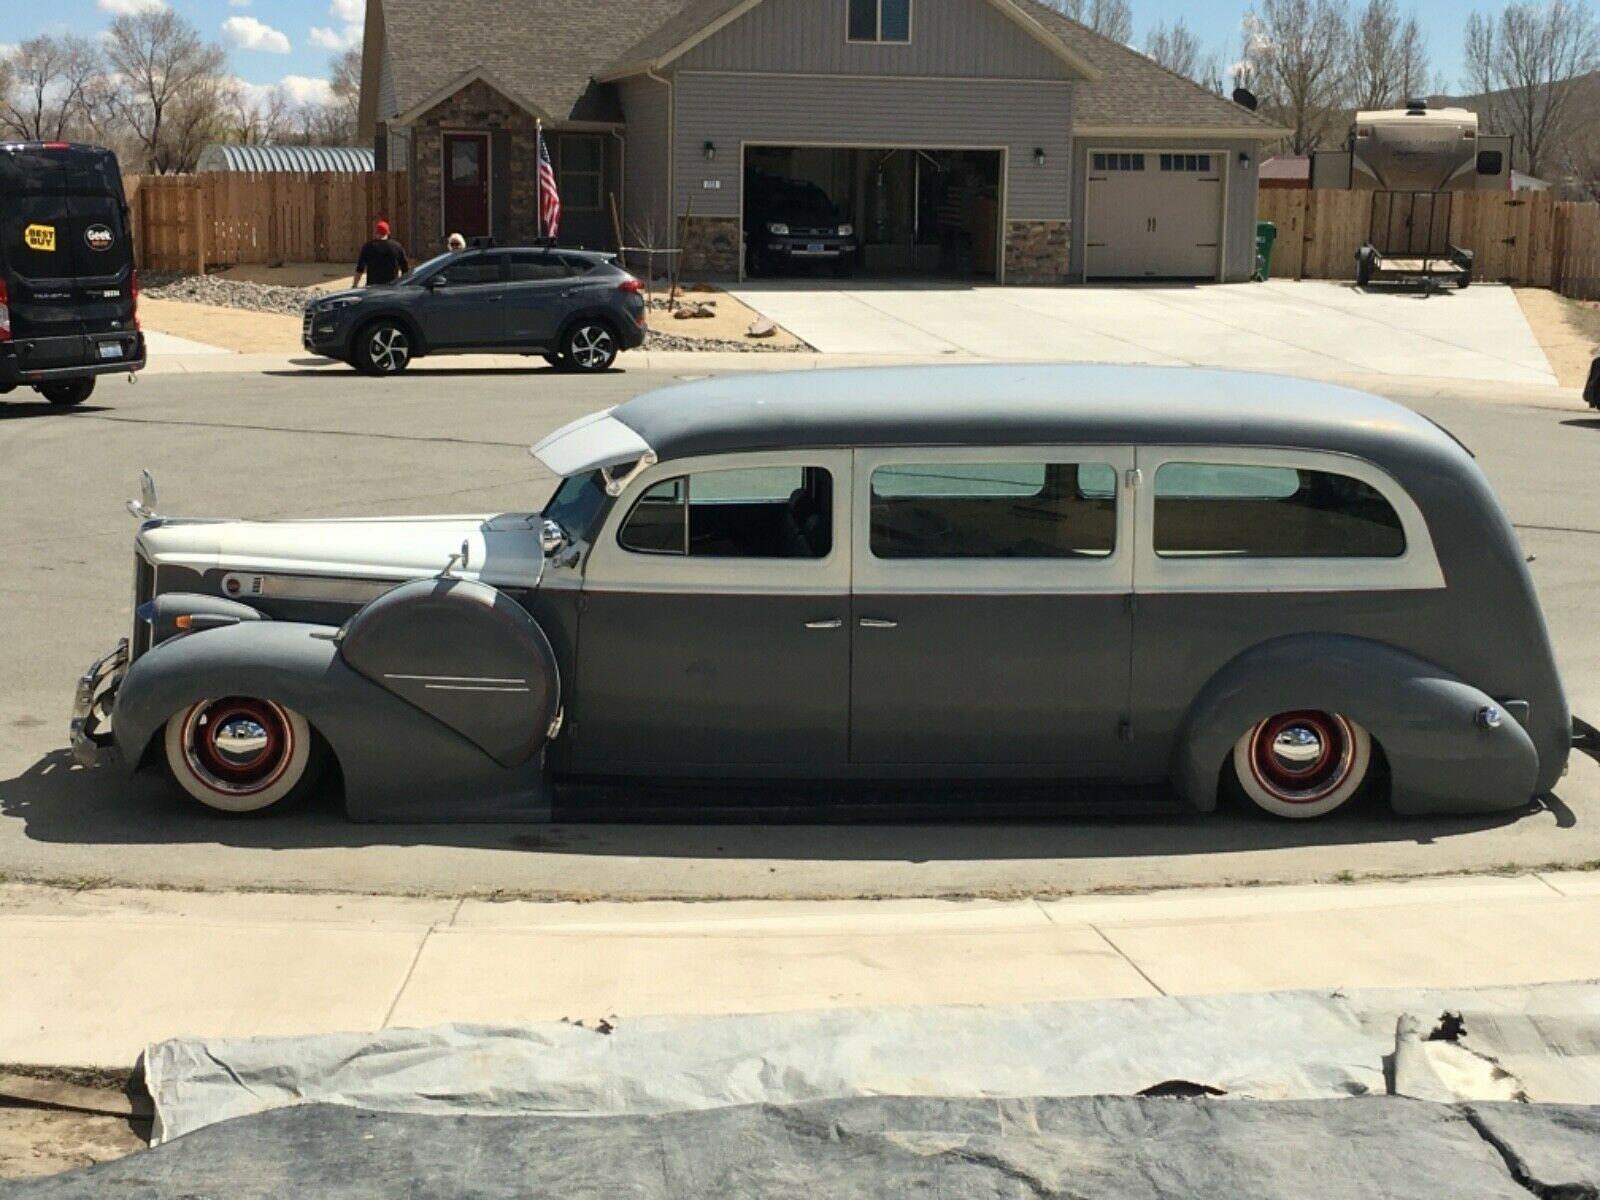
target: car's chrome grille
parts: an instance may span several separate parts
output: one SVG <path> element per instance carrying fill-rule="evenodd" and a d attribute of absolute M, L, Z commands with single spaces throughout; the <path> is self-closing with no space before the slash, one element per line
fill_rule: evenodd
<path fill-rule="evenodd" d="M 302 337 L 303 343 L 310 340 L 313 318 L 311 310 L 308 306 L 303 312 L 302 329 Z"/>
<path fill-rule="evenodd" d="M 137 611 L 140 606 L 154 597 L 156 585 L 156 574 L 154 566 L 143 554 L 136 551 L 133 632 L 130 641 L 130 658 L 136 658 L 150 648 L 151 630 L 150 624 L 139 619 Z"/>

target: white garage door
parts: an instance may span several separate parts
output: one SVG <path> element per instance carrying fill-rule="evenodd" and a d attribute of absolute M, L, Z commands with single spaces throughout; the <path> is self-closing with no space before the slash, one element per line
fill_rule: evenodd
<path fill-rule="evenodd" d="M 1224 158 L 1221 153 L 1186 151 L 1094 151 L 1090 151 L 1086 187 L 1086 275 L 1091 278 L 1216 278 L 1219 271 Z"/>

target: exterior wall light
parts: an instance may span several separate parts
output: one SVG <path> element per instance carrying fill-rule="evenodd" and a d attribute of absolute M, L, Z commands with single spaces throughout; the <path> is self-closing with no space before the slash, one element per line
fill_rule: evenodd
<path fill-rule="evenodd" d="M 707 161 L 711 161 L 715 159 L 716 155 L 716 148 L 713 141 L 707 140 L 704 144 L 703 148 L 704 156 Z"/>
<path fill-rule="evenodd" d="M 1034 161 L 1036 166 L 1043 166 L 1046 159 L 1044 148 L 1036 147 L 1033 153 Z"/>
<path fill-rule="evenodd" d="M 1248 169 L 1251 164 L 1251 157 L 1248 151 L 1240 151 L 1238 158 L 1239 166 L 1244 169 Z"/>

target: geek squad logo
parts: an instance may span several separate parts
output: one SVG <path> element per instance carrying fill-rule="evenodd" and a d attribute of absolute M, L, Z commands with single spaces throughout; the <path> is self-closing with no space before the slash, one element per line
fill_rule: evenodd
<path fill-rule="evenodd" d="M 95 224 L 88 227 L 84 233 L 85 242 L 90 249 L 97 252 L 108 250 L 112 246 L 114 239 L 113 231 L 105 224 Z"/>

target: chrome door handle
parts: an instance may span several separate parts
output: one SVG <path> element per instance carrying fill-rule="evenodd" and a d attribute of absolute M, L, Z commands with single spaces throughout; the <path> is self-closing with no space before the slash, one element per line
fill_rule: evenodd
<path fill-rule="evenodd" d="M 896 621 L 870 617 L 864 617 L 859 620 L 859 624 L 862 628 L 885 629 L 896 628 L 898 623 Z"/>
<path fill-rule="evenodd" d="M 839 618 L 825 619 L 808 621 L 804 624 L 807 629 L 818 630 L 824 630 L 837 629 L 842 627 L 843 621 Z"/>

